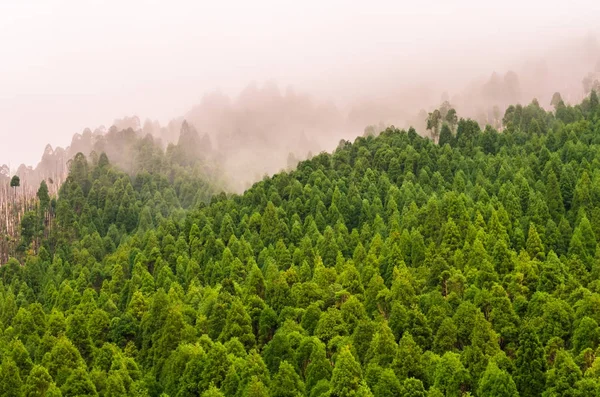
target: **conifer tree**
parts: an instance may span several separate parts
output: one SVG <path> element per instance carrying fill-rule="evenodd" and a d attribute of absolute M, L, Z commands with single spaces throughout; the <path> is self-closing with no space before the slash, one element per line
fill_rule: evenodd
<path fill-rule="evenodd" d="M 273 378 L 270 390 L 271 397 L 298 397 L 304 395 L 304 384 L 292 366 L 287 361 L 283 361 L 280 365 L 278 371 Z"/>
<path fill-rule="evenodd" d="M 520 397 L 515 384 L 512 378 L 507 372 L 500 369 L 498 367 L 494 361 L 490 361 L 479 382 L 478 395 L 484 397 Z"/>
<path fill-rule="evenodd" d="M 550 171 L 547 177 L 546 190 L 546 200 L 548 208 L 550 215 L 555 222 L 559 221 L 564 212 L 564 205 L 558 180 L 554 172 Z"/>
<path fill-rule="evenodd" d="M 331 383 L 331 392 L 332 396 L 341 397 L 347 397 L 355 395 L 361 386 L 362 372 L 360 365 L 353 356 L 348 346 L 344 346 L 339 354 L 338 354 L 332 374 Z"/>
<path fill-rule="evenodd" d="M 529 228 L 528 236 L 526 244 L 528 255 L 533 259 L 543 260 L 545 257 L 544 247 L 543 246 L 534 224 L 531 224 Z"/>
<path fill-rule="evenodd" d="M 332 367 L 331 363 L 327 358 L 325 348 L 320 344 L 316 344 L 313 349 L 310 356 L 310 361 L 306 370 L 306 391 L 309 392 L 322 380 L 330 380 L 332 373 Z"/>
<path fill-rule="evenodd" d="M 0 367 L 0 393 L 2 396 L 13 397 L 20 397 L 23 384 L 22 380 L 19 374 L 19 370 L 16 364 L 9 358 L 4 358 Z"/>
<path fill-rule="evenodd" d="M 554 367 L 549 370 L 547 376 L 546 388 L 542 395 L 545 397 L 572 396 L 578 396 L 579 394 L 576 387 L 576 383 L 583 377 L 580 369 L 567 352 L 563 350 L 558 350 L 554 363 Z"/>
<path fill-rule="evenodd" d="M 514 380 L 520 395 L 523 397 L 537 397 L 541 395 L 545 385 L 545 372 L 546 366 L 544 349 L 531 325 L 526 324 L 522 329 L 519 335 L 519 347 L 516 353 L 516 359 L 515 363 L 516 369 Z"/>

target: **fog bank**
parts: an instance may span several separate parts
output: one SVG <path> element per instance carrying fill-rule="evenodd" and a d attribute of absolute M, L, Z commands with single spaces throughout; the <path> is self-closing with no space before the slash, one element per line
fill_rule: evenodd
<path fill-rule="evenodd" d="M 383 1 L 355 4 L 340 1 L 291 3 L 270 1 L 248 3 L 227 1 L 216 4 L 186 1 L 162 2 L 91 2 L 26 0 L 0 3 L 0 46 L 4 54 L 0 67 L 0 164 L 8 164 L 13 171 L 23 162 L 34 169 L 47 145 L 67 147 L 74 135 L 88 128 L 107 131 L 115 122 L 151 133 L 165 144 L 176 141 L 184 117 L 202 134 L 206 134 L 232 177 L 242 186 L 266 173 L 275 172 L 311 151 L 331 150 L 341 138 L 352 139 L 371 124 L 413 126 L 424 134 L 424 115 L 447 99 L 462 117 L 472 117 L 484 124 L 494 119 L 494 106 L 501 112 L 506 105 L 538 98 L 541 105 L 549 107 L 551 95 L 558 90 L 567 102 L 578 102 L 600 76 L 600 53 L 595 29 L 600 9 L 598 2 L 577 0 L 567 3 L 504 1 L 502 6 L 471 1 L 414 3 Z"/>

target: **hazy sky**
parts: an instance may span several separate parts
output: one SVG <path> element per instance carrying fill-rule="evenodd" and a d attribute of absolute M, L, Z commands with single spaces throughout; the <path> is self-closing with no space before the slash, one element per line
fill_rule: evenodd
<path fill-rule="evenodd" d="M 207 92 L 217 89 L 233 95 L 250 82 L 270 80 L 337 101 L 385 91 L 391 84 L 407 84 L 435 78 L 439 80 L 490 72 L 492 67 L 500 70 L 525 51 L 547 48 L 548 43 L 587 33 L 594 28 L 600 16 L 600 2 L 596 0 L 548 1 L 506 0 L 495 2 L 475 0 L 437 1 L 283 1 L 181 1 L 121 0 L 116 1 L 56 0 L 0 0 L 0 164 L 37 163 L 46 144 L 66 146 L 74 133 L 103 124 L 108 125 L 116 118 L 136 114 L 143 120 L 148 117 L 165 122 L 184 113 Z"/>

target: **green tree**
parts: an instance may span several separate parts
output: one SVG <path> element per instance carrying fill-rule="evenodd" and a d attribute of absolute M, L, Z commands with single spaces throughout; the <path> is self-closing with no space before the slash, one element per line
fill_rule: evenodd
<path fill-rule="evenodd" d="M 561 217 L 564 212 L 564 204 L 562 196 L 558 179 L 553 171 L 550 171 L 547 177 L 546 190 L 546 199 L 550 215 L 555 222 L 559 222 Z"/>
<path fill-rule="evenodd" d="M 427 130 L 431 131 L 431 136 L 435 143 L 436 142 L 439 135 L 439 132 L 440 124 L 442 120 L 442 116 L 441 112 L 437 109 L 436 108 L 433 112 L 429 113 L 427 120 Z"/>
<path fill-rule="evenodd" d="M 582 351 L 587 348 L 595 349 L 600 341 L 600 329 L 596 321 L 587 316 L 581 319 L 575 329 L 572 340 L 573 348 L 575 354 L 578 354 Z"/>
<path fill-rule="evenodd" d="M 21 396 L 21 389 L 23 385 L 22 379 L 19 374 L 19 370 L 16 364 L 11 359 L 5 358 L 2 362 L 0 369 L 0 393 L 2 396 L 13 397 L 11 396 L 17 397 Z"/>
<path fill-rule="evenodd" d="M 389 397 L 398 397 L 403 395 L 403 389 L 402 385 L 392 370 L 388 368 L 382 371 L 378 382 L 375 386 L 373 391 L 376 396 Z"/>
<path fill-rule="evenodd" d="M 223 343 L 233 338 L 238 338 L 243 345 L 248 349 L 252 348 L 255 343 L 255 339 L 252 328 L 252 320 L 242 304 L 240 300 L 234 300 L 227 314 L 227 319 L 219 338 Z"/>
<path fill-rule="evenodd" d="M 397 350 L 398 348 L 391 330 L 386 322 L 382 322 L 379 327 L 379 329 L 375 334 L 371 342 L 369 350 L 367 354 L 369 362 L 374 363 L 382 367 L 386 368 L 391 365 L 397 354 Z"/>
<path fill-rule="evenodd" d="M 545 256 L 544 248 L 541 240 L 534 224 L 531 224 L 529 228 L 528 236 L 526 245 L 529 256 L 533 259 L 544 260 Z"/>
<path fill-rule="evenodd" d="M 454 350 L 458 342 L 457 339 L 457 328 L 454 322 L 451 318 L 445 318 L 442 322 L 438 329 L 434 339 L 433 350 L 437 353 L 443 355 L 446 351 L 450 351 Z"/>
<path fill-rule="evenodd" d="M 434 386 L 447 396 L 461 396 L 464 391 L 470 386 L 470 377 L 468 372 L 464 367 L 460 360 L 459 356 L 455 353 L 450 352 L 446 352 L 442 357 L 436 368 L 434 379 Z"/>
<path fill-rule="evenodd" d="M 61 388 L 62 395 L 65 397 L 88 396 L 97 396 L 98 394 L 94 384 L 91 380 L 87 371 L 83 368 L 78 368 L 73 371 L 64 384 Z"/>
<path fill-rule="evenodd" d="M 304 384 L 292 366 L 287 361 L 283 361 L 280 365 L 278 371 L 273 378 L 270 392 L 272 397 L 295 397 L 304 395 Z"/>
<path fill-rule="evenodd" d="M 399 379 L 404 379 L 412 377 L 417 378 L 422 378 L 424 370 L 422 360 L 422 355 L 423 353 L 421 348 L 414 340 L 409 332 L 403 334 L 398 346 L 397 354 L 392 364 L 392 367 Z"/>
<path fill-rule="evenodd" d="M 331 392 L 333 396 L 342 397 L 351 396 L 355 395 L 361 386 L 362 372 L 360 365 L 355 359 L 350 351 L 350 347 L 346 346 L 338 354 L 332 374 L 331 383 Z"/>
<path fill-rule="evenodd" d="M 325 348 L 322 344 L 316 344 L 312 350 L 309 363 L 306 369 L 306 391 L 311 392 L 318 382 L 325 380 L 329 381 L 332 374 L 332 365 L 329 359 L 327 358 Z"/>
<path fill-rule="evenodd" d="M 259 380 L 255 375 L 251 380 L 244 392 L 244 396 L 251 397 L 267 397 L 271 394 L 268 389 L 264 384 L 264 383 Z"/>
<path fill-rule="evenodd" d="M 203 397 L 225 397 L 223 393 L 213 384 L 211 384 L 208 389 L 204 391 L 201 395 Z"/>
<path fill-rule="evenodd" d="M 37 192 L 36 195 L 39 201 L 41 210 L 44 211 L 47 209 L 50 203 L 50 199 L 49 192 L 47 184 L 45 180 L 42 180 L 39 187 Z"/>
<path fill-rule="evenodd" d="M 440 146 L 444 146 L 446 144 L 453 146 L 454 142 L 454 137 L 450 128 L 445 122 L 442 126 L 440 134 L 438 143 Z"/>
<path fill-rule="evenodd" d="M 518 397 L 519 395 L 516 385 L 511 376 L 507 372 L 500 369 L 498 367 L 494 361 L 490 361 L 479 382 L 479 386 L 477 391 L 479 396 L 486 397 Z"/>
<path fill-rule="evenodd" d="M 35 365 L 32 369 L 27 378 L 23 388 L 23 393 L 26 397 L 30 397 L 45 396 L 50 388 L 53 384 L 52 379 L 47 370 L 43 366 L 39 365 Z"/>
<path fill-rule="evenodd" d="M 567 352 L 563 350 L 558 350 L 554 363 L 554 367 L 549 370 L 547 376 L 546 388 L 542 395 L 543 397 L 566 396 L 578 396 L 579 394 L 575 385 L 582 377 L 581 371 Z"/>

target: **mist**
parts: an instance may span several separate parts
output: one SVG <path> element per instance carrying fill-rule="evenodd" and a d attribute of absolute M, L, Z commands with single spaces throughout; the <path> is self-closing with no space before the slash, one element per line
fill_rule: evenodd
<path fill-rule="evenodd" d="M 131 129 L 140 135 L 151 134 L 163 148 L 178 141 L 183 119 L 193 126 L 209 148 L 207 156 L 221 165 L 233 191 L 240 191 L 264 175 L 291 168 L 299 160 L 323 150 L 333 150 L 341 138 L 351 140 L 363 134 L 367 125 L 413 127 L 425 136 L 425 115 L 447 100 L 462 117 L 472 117 L 482 125 L 494 122 L 494 106 L 502 113 L 510 103 L 528 104 L 534 97 L 549 110 L 552 94 L 558 90 L 567 103 L 577 103 L 600 76 L 600 50 L 597 27 L 600 5 L 592 0 L 563 3 L 507 1 L 495 5 L 471 1 L 415 3 L 383 1 L 369 2 L 368 6 L 338 1 L 292 3 L 271 1 L 206 3 L 189 1 L 161 2 L 31 1 L 0 3 L 0 47 L 4 51 L 0 68 L 0 164 L 7 164 L 9 171 L 31 176 L 31 186 L 49 175 L 39 159 L 54 157 L 53 173 L 63 175 L 65 162 L 79 150 L 90 151 L 96 139 L 112 129 Z"/>

